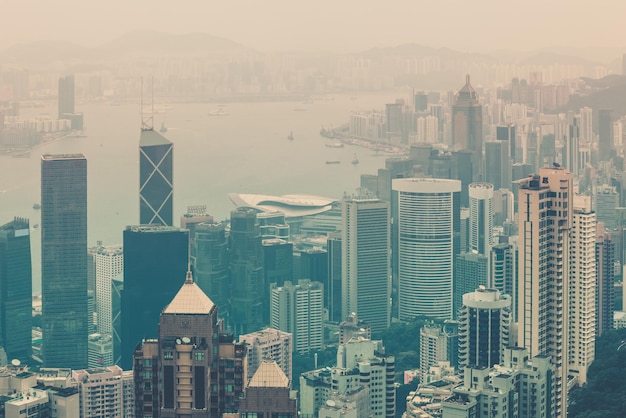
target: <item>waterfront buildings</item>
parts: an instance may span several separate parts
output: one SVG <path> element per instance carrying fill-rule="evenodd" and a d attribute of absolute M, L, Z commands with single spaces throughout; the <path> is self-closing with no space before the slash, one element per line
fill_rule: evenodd
<path fill-rule="evenodd" d="M 454 260 L 458 250 L 460 234 L 460 200 L 461 182 L 457 180 L 423 178 L 393 179 L 393 190 L 397 192 L 396 203 L 398 214 L 396 219 L 398 258 L 398 281 L 399 319 L 409 321 L 419 316 L 428 316 L 447 320 L 453 316 L 453 302 Z"/>
<path fill-rule="evenodd" d="M 201 418 L 217 417 L 225 413 L 237 413 L 242 395 L 247 385 L 247 367 L 245 343 L 234 343 L 232 334 L 226 333 L 217 314 L 218 308 L 193 281 L 192 275 L 189 271 L 184 282 L 169 304 L 162 310 L 159 321 L 158 339 L 145 339 L 135 349 L 133 366 L 136 400 L 136 416 L 147 418 L 171 418 L 183 416 L 191 416 Z"/>
<path fill-rule="evenodd" d="M 84 368 L 87 363 L 88 312 L 87 291 L 88 287 L 87 260 L 87 159 L 81 154 L 69 154 L 55 155 L 45 154 L 41 160 L 41 208 L 42 260 L 42 290 L 43 362 L 46 367 L 70 367 L 76 369 Z"/>
<path fill-rule="evenodd" d="M 8 360 L 17 359 L 24 361 L 29 360 L 32 352 L 32 273 L 30 233 L 30 227 L 28 219 L 15 217 L 13 221 L 0 226 L 0 347 L 4 348 Z"/>
<path fill-rule="evenodd" d="M 300 353 L 307 353 L 311 351 L 323 349 L 323 285 L 318 282 L 313 282 L 302 278 L 295 286 L 290 281 L 286 281 L 283 286 L 271 285 L 270 327 L 291 333 L 293 337 L 293 350 Z"/>
<path fill-rule="evenodd" d="M 374 332 L 380 332 L 389 327 L 391 314 L 390 239 L 390 207 L 389 203 L 376 198 L 355 196 L 344 199 L 342 203 L 343 218 L 342 239 L 342 273 L 343 317 L 348 317 L 351 313 L 355 313 L 370 324 Z"/>
<path fill-rule="evenodd" d="M 293 335 L 290 333 L 271 328 L 266 328 L 259 331 L 239 336 L 239 343 L 245 343 L 247 347 L 248 369 L 248 379 L 252 378 L 263 361 L 270 359 L 276 363 L 282 370 L 285 376 L 291 381 L 292 369 Z"/>
<path fill-rule="evenodd" d="M 127 370 L 132 367 L 132 355 L 136 345 L 143 339 L 157 334 L 158 318 L 162 309 L 172 298 L 180 287 L 188 267 L 188 231 L 173 227 L 158 225 L 141 225 L 139 226 L 128 226 L 123 233 L 124 269 L 123 291 L 121 297 L 121 367 Z"/>
<path fill-rule="evenodd" d="M 511 321 L 511 299 L 506 295 L 501 295 L 499 290 L 480 287 L 473 292 L 463 295 L 463 305 L 459 314 L 459 328 L 458 341 L 459 367 L 491 367 L 497 364 L 501 364 L 504 359 L 504 348 L 509 345 L 509 340 Z"/>
<path fill-rule="evenodd" d="M 141 129 L 139 148 L 139 165 L 140 173 L 139 196 L 139 204 L 140 212 L 139 223 L 143 225 L 151 224 L 173 226 L 173 144 L 165 137 L 151 128 Z"/>
<path fill-rule="evenodd" d="M 567 405 L 567 390 L 569 326 L 570 260 L 570 242 L 569 231 L 572 226 L 573 206 L 573 175 L 558 166 L 550 168 L 541 168 L 539 173 L 521 181 L 519 185 L 519 239 L 518 328 L 518 346 L 526 348 L 530 356 L 549 356 L 555 368 L 553 389 L 552 412 L 556 417 L 566 417 Z"/>

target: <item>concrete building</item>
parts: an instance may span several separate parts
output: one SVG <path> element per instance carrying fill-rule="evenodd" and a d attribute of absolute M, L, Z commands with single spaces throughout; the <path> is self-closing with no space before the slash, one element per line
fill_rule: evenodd
<path fill-rule="evenodd" d="M 455 261 L 455 276 L 453 296 L 454 308 L 454 317 L 456 318 L 460 309 L 462 308 L 464 295 L 472 292 L 480 286 L 487 286 L 489 278 L 489 257 L 475 252 L 463 253 L 457 255 Z"/>
<path fill-rule="evenodd" d="M 420 329 L 420 344 L 419 348 L 420 358 L 420 369 L 422 377 L 428 375 L 431 367 L 436 365 L 443 361 L 449 361 L 449 348 L 450 342 L 448 337 L 441 327 L 436 325 L 426 325 Z"/>
<path fill-rule="evenodd" d="M 519 185 L 519 234 L 518 329 L 518 346 L 526 348 L 531 356 L 549 356 L 555 368 L 553 391 L 552 414 L 557 417 L 564 417 L 567 413 L 567 389 L 569 328 L 570 252 L 569 231 L 572 226 L 573 206 L 573 175 L 562 168 L 556 166 L 552 168 L 542 168 L 539 173 L 521 181 Z"/>
<path fill-rule="evenodd" d="M 398 252 L 398 299 L 399 319 L 409 321 L 419 316 L 429 316 L 442 319 L 450 319 L 453 315 L 454 258 L 458 252 L 460 233 L 460 200 L 461 182 L 457 180 L 423 178 L 393 179 L 393 189 L 396 193 L 397 219 L 394 220 Z"/>
<path fill-rule="evenodd" d="M 97 328 L 99 334 L 112 334 L 113 330 L 112 325 L 112 290 L 111 286 L 112 280 L 123 272 L 124 265 L 123 260 L 123 250 L 121 245 L 116 245 L 104 246 L 100 241 L 97 246 L 93 247 L 88 250 L 90 269 L 94 273 Z"/>
<path fill-rule="evenodd" d="M 140 172 L 139 195 L 139 206 L 140 212 L 139 223 L 143 225 L 149 224 L 171 226 L 173 225 L 173 143 L 150 127 L 141 129 L 139 148 L 139 164 Z"/>
<path fill-rule="evenodd" d="M 24 361 L 30 360 L 32 352 L 32 272 L 30 230 L 29 220 L 22 218 L 14 218 L 14 220 L 0 227 L 0 347 L 3 347 L 8 360 L 17 359 Z"/>
<path fill-rule="evenodd" d="M 389 326 L 391 317 L 390 224 L 390 203 L 379 199 L 363 196 L 357 196 L 343 199 L 342 206 L 343 227 L 342 232 L 342 274 L 343 318 L 353 312 L 370 324 L 375 332 L 383 331 Z"/>
<path fill-rule="evenodd" d="M 501 364 L 504 358 L 504 350 L 509 344 L 509 340 L 511 321 L 511 301 L 508 295 L 501 295 L 498 290 L 481 287 L 463 296 L 463 305 L 459 314 L 459 345 L 458 349 L 459 357 L 459 368 L 468 367 L 491 367 L 497 364 Z"/>
<path fill-rule="evenodd" d="M 87 159 L 81 154 L 70 154 L 56 155 L 44 154 L 41 160 L 41 199 L 42 299 L 43 362 L 46 367 L 68 367 L 79 369 L 87 366 L 88 309 L 87 295 L 88 291 L 87 232 Z"/>
<path fill-rule="evenodd" d="M 192 274 L 188 271 L 184 284 L 162 312 L 159 321 L 159 338 L 146 340 L 135 350 L 133 367 L 136 399 L 136 416 L 147 418 L 172 418 L 182 416 L 205 418 L 219 416 L 226 413 L 236 413 L 247 384 L 247 365 L 245 344 L 234 342 L 232 335 L 223 331 L 222 322 L 218 320 L 217 307 L 193 281 Z"/>
<path fill-rule="evenodd" d="M 80 401 L 80 418 L 87 418 L 110 417 L 113 418 L 128 418 L 124 414 L 133 410 L 134 404 L 134 391 L 132 387 L 133 377 L 132 371 L 125 372 L 117 366 L 112 366 L 105 368 L 93 368 L 85 370 L 73 370 L 72 375 L 73 379 L 77 382 Z"/>
<path fill-rule="evenodd" d="M 614 283 L 615 245 L 609 233 L 605 231 L 604 224 L 600 222 L 596 222 L 596 269 L 597 273 L 596 290 L 596 336 L 600 336 L 605 332 L 613 328 L 614 295 L 615 291 Z"/>
<path fill-rule="evenodd" d="M 517 249 L 513 244 L 498 244 L 491 247 L 490 260 L 489 279 L 486 287 L 497 289 L 501 294 L 505 294 L 509 296 L 511 300 L 511 306 L 512 322 L 517 322 L 517 296 L 518 292 Z"/>
<path fill-rule="evenodd" d="M 497 140 L 494 140 L 485 142 L 485 181 L 493 185 L 494 191 L 503 188 L 507 189 L 511 187 L 511 169 L 512 161 L 509 155 L 509 141 Z"/>
<path fill-rule="evenodd" d="M 470 76 L 467 75 L 465 84 L 458 93 L 454 104 L 452 107 L 452 126 L 453 142 L 455 150 L 462 150 L 471 151 L 472 155 L 472 177 L 473 181 L 478 181 L 481 177 L 483 173 L 482 167 L 483 161 L 482 157 L 483 153 L 483 128 L 482 105 L 480 104 L 478 94 L 470 84 Z"/>
<path fill-rule="evenodd" d="M 89 335 L 88 346 L 88 368 L 99 368 L 113 366 L 114 364 L 114 360 L 113 339 L 112 334 L 101 334 L 97 333 Z"/>
<path fill-rule="evenodd" d="M 369 323 L 358 318 L 358 316 L 354 313 L 349 314 L 345 320 L 340 323 L 339 328 L 339 344 L 343 344 L 346 343 L 353 338 L 361 337 L 367 339 L 371 339 L 371 327 Z"/>
<path fill-rule="evenodd" d="M 294 285 L 289 281 L 285 282 L 284 286 L 278 286 L 274 284 L 271 287 L 271 298 L 270 327 L 293 334 L 293 350 L 300 353 L 306 353 L 323 348 L 323 285 L 318 282 L 313 282 L 304 279 L 298 281 L 298 285 Z"/>
<path fill-rule="evenodd" d="M 291 381 L 284 373 L 281 367 L 274 360 L 263 360 L 259 366 L 250 381 L 243 397 L 240 401 L 239 412 L 239 416 L 244 417 L 264 416 L 269 417 L 294 418 L 298 418 L 297 392 L 291 390 Z"/>
<path fill-rule="evenodd" d="M 569 373 L 576 378 L 579 385 L 583 387 L 587 382 L 587 371 L 595 357 L 597 275 L 596 262 L 596 215 L 591 209 L 591 200 L 589 196 L 575 196 L 572 207 L 573 215 L 570 231 L 569 262 L 569 300 L 568 365 Z"/>
<path fill-rule="evenodd" d="M 239 336 L 239 343 L 245 343 L 247 347 L 248 369 L 248 374 L 247 378 L 251 379 L 261 364 L 266 360 L 271 360 L 277 364 L 282 370 L 285 376 L 291 381 L 292 379 L 292 365 L 293 337 L 290 333 L 271 328 L 265 328 L 263 330 Z"/>
<path fill-rule="evenodd" d="M 320 409 L 326 402 L 334 396 L 345 396 L 353 400 L 357 405 L 358 416 L 387 417 L 395 417 L 395 387 L 393 381 L 395 366 L 394 356 L 385 355 L 382 341 L 373 341 L 362 339 L 353 339 L 347 343 L 339 345 L 337 353 L 337 366 L 303 373 L 300 377 L 300 405 L 301 417 L 317 417 Z"/>

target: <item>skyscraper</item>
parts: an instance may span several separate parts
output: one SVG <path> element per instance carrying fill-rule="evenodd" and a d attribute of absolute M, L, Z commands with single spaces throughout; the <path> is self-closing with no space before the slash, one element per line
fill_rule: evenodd
<path fill-rule="evenodd" d="M 460 199 L 461 182 L 457 180 L 408 178 L 393 180 L 393 188 L 397 193 L 398 216 L 396 221 L 398 246 L 399 319 L 404 320 L 411 320 L 419 316 L 429 316 L 448 320 L 453 314 L 453 298 L 454 260 L 458 250 L 460 234 Z"/>
<path fill-rule="evenodd" d="M 455 262 L 453 294 L 454 300 L 454 316 L 456 317 L 463 304 L 463 296 L 468 293 L 472 292 L 480 286 L 486 286 L 488 281 L 489 271 L 489 258 L 485 255 L 474 252 L 467 252 L 456 255 Z"/>
<path fill-rule="evenodd" d="M 497 289 L 500 293 L 508 295 L 511 299 L 511 306 L 513 322 L 517 322 L 517 296 L 518 288 L 517 284 L 518 280 L 517 267 L 517 250 L 512 244 L 498 244 L 491 247 L 490 258 L 490 269 L 487 287 Z"/>
<path fill-rule="evenodd" d="M 133 370 L 135 379 L 136 401 L 136 416 L 170 418 L 186 416 L 200 418 L 218 417 L 225 413 L 234 413 L 238 411 L 239 402 L 247 385 L 247 366 L 245 344 L 235 343 L 232 334 L 225 333 L 217 314 L 218 308 L 193 281 L 191 272 L 187 272 L 185 282 L 180 287 L 180 280 L 170 280 L 179 284 L 179 290 L 161 312 L 158 323 L 158 339 L 144 339 L 134 352 Z"/>
<path fill-rule="evenodd" d="M 469 247 L 470 251 L 473 251 L 483 255 L 488 255 L 493 244 L 493 220 L 494 216 L 493 209 L 493 185 L 488 183 L 472 183 L 469 187 L 470 215 Z"/>
<path fill-rule="evenodd" d="M 609 160 L 613 146 L 613 117 L 612 110 L 608 109 L 600 109 L 598 112 L 598 157 L 600 161 L 605 161 Z"/>
<path fill-rule="evenodd" d="M 497 141 L 485 141 L 485 181 L 489 183 L 493 184 L 495 190 L 502 188 L 507 189 L 511 187 L 511 165 L 512 163 L 508 151 L 509 143 L 506 141 L 495 140 Z"/>
<path fill-rule="evenodd" d="M 481 168 L 483 163 L 482 159 L 483 145 L 482 118 L 482 107 L 480 103 L 478 94 L 473 88 L 470 83 L 470 76 L 466 75 L 466 83 L 457 94 L 455 103 L 452 108 L 452 127 L 454 149 L 472 151 L 473 175 L 473 181 L 478 181 L 483 172 Z"/>
<path fill-rule="evenodd" d="M 95 276 L 95 289 L 98 334 L 112 334 L 113 330 L 112 325 L 112 280 L 123 272 L 123 251 L 121 245 L 115 245 L 105 246 L 100 244 L 89 249 L 89 255 L 92 259 Z"/>
<path fill-rule="evenodd" d="M 597 272 L 596 295 L 596 336 L 600 336 L 605 332 L 613 328 L 614 294 L 614 274 L 615 252 L 615 243 L 612 241 L 610 233 L 606 232 L 602 223 L 598 222 L 596 228 L 596 268 Z"/>
<path fill-rule="evenodd" d="M 194 270 L 195 268 L 195 281 L 205 294 L 211 298 L 220 308 L 220 316 L 227 317 L 230 310 L 229 300 L 230 296 L 229 283 L 229 262 L 228 239 L 226 235 L 224 223 L 203 223 L 196 226 L 194 241 L 194 246 L 196 250 Z"/>
<path fill-rule="evenodd" d="M 75 114 L 75 82 L 74 75 L 69 75 L 64 77 L 59 78 L 58 83 L 58 119 L 62 119 L 65 114 Z"/>
<path fill-rule="evenodd" d="M 135 347 L 142 339 L 157 335 L 158 318 L 162 309 L 173 297 L 181 285 L 188 267 L 188 231 L 173 227 L 156 225 L 143 225 L 141 226 L 128 226 L 123 233 L 124 278 L 121 305 L 121 358 L 121 367 L 127 370 L 132 367 L 132 357 Z"/>
<path fill-rule="evenodd" d="M 343 200 L 342 205 L 343 226 L 342 231 L 342 274 L 343 316 L 346 317 L 352 313 L 356 313 L 360 318 L 370 323 L 374 332 L 380 332 L 386 329 L 390 323 L 390 307 L 391 289 L 390 264 L 390 230 L 389 226 L 390 218 L 388 202 L 373 198 L 355 196 Z"/>
<path fill-rule="evenodd" d="M 298 281 L 298 285 L 294 285 L 289 281 L 285 282 L 283 286 L 271 285 L 271 304 L 270 327 L 293 334 L 293 350 L 302 353 L 307 353 L 311 351 L 323 349 L 323 287 L 321 283 L 303 279 Z"/>
<path fill-rule="evenodd" d="M 161 134 L 150 128 L 146 128 L 141 131 L 139 148 L 140 170 L 139 198 L 140 202 L 140 224 L 144 225 L 151 224 L 173 226 L 173 144 Z"/>
<path fill-rule="evenodd" d="M 41 156 L 41 196 L 42 282 L 43 358 L 45 367 L 69 367 L 75 369 L 85 368 L 87 364 L 88 320 L 87 291 L 88 287 L 87 260 L 87 159 L 81 154 L 46 155 Z"/>
<path fill-rule="evenodd" d="M 326 291 L 328 294 L 327 301 L 328 299 L 329 320 L 335 322 L 339 322 L 343 320 L 342 313 L 342 243 L 341 232 L 329 233 L 327 241 L 328 263 L 328 277 L 329 285 Z"/>
<path fill-rule="evenodd" d="M 569 299 L 568 364 L 569 373 L 578 378 L 578 383 L 581 387 L 587 383 L 587 371 L 595 356 L 596 310 L 596 283 L 597 277 L 595 248 L 596 244 L 596 217 L 591 208 L 590 196 L 576 196 L 573 200 L 573 215 L 570 235 L 569 258 L 570 262 L 569 273 Z"/>
<path fill-rule="evenodd" d="M 518 338 L 518 346 L 526 348 L 531 356 L 542 355 L 551 356 L 555 368 L 552 410 L 555 417 L 565 417 L 567 413 L 567 394 L 568 352 L 570 268 L 569 230 L 572 226 L 573 206 L 573 178 L 572 174 L 557 166 L 550 168 L 542 168 L 538 174 L 521 181 L 519 185 L 519 245 Z"/>
<path fill-rule="evenodd" d="M 482 286 L 470 293 L 463 295 L 462 307 L 459 314 L 459 367 L 471 366 L 480 367 L 492 367 L 497 364 L 501 364 L 504 359 L 504 350 L 509 344 L 509 330 L 511 323 L 511 301 L 508 295 L 501 295 L 499 291 Z"/>
<path fill-rule="evenodd" d="M 231 225 L 229 241 L 230 255 L 231 312 L 230 324 L 236 336 L 260 330 L 263 324 L 264 312 L 265 281 L 263 263 L 263 249 L 259 225 L 257 221 L 255 209 L 241 207 L 231 212 Z"/>
<path fill-rule="evenodd" d="M 3 347 L 9 360 L 14 359 L 25 361 L 30 359 L 32 348 L 32 273 L 29 220 L 22 218 L 15 218 L 14 220 L 0 227 L 0 347 Z"/>

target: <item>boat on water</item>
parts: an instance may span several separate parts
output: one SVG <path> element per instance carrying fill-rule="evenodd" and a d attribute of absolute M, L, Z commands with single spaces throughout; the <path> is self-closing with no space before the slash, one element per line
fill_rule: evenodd
<path fill-rule="evenodd" d="M 224 110 L 223 107 L 221 107 L 208 113 L 208 116 L 227 116 L 230 114 Z"/>
<path fill-rule="evenodd" d="M 359 164 L 359 161 L 356 155 L 356 153 L 355 153 L 353 158 L 352 160 L 352 164 Z"/>
<path fill-rule="evenodd" d="M 37 210 L 40 209 L 41 209 L 41 205 L 39 203 L 35 203 L 34 205 L 33 203 L 33 209 Z"/>
<path fill-rule="evenodd" d="M 339 142 L 340 143 L 336 143 L 326 144 L 326 147 L 331 148 L 344 148 L 344 144 Z"/>
<path fill-rule="evenodd" d="M 87 137 L 82 130 L 74 130 L 67 135 L 66 138 L 87 138 Z"/>
<path fill-rule="evenodd" d="M 330 165 L 331 164 L 340 164 L 340 161 L 336 160 L 328 160 L 327 159 L 326 164 Z"/>
<path fill-rule="evenodd" d="M 335 138 L 334 131 L 333 133 L 332 129 L 328 129 L 324 127 L 322 127 L 320 131 L 320 136 L 327 138 L 331 138 L 331 139 Z"/>
<path fill-rule="evenodd" d="M 164 124 L 163 121 L 159 130 L 159 132 L 163 133 L 167 132 L 168 129 L 167 128 Z"/>
<path fill-rule="evenodd" d="M 295 136 L 294 138 L 293 131 L 291 131 L 287 138 L 290 140 L 294 140 Z"/>

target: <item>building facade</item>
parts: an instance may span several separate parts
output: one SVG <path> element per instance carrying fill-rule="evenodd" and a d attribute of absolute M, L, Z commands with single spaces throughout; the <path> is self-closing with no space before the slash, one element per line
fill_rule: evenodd
<path fill-rule="evenodd" d="M 46 367 L 68 367 L 79 369 L 87 367 L 88 307 L 87 294 L 88 289 L 87 234 L 87 159 L 81 154 L 45 155 L 41 157 L 41 204 L 42 290 L 43 360 Z"/>
<path fill-rule="evenodd" d="M 615 246 L 610 234 L 606 232 L 602 223 L 598 222 L 596 225 L 596 269 L 597 273 L 596 290 L 596 336 L 600 336 L 605 332 L 613 328 L 614 296 L 615 291 L 614 282 Z"/>
<path fill-rule="evenodd" d="M 469 250 L 484 255 L 488 255 L 491 247 L 494 243 L 493 234 L 494 208 L 493 207 L 493 197 L 494 185 L 487 183 L 473 183 L 469 185 L 470 220 L 469 239 Z"/>
<path fill-rule="evenodd" d="M 150 128 L 141 130 L 139 149 L 139 165 L 140 173 L 139 196 L 139 206 L 140 212 L 139 223 L 144 226 L 149 224 L 173 226 L 173 144 L 164 136 Z"/>
<path fill-rule="evenodd" d="M 91 248 L 88 252 L 90 260 L 89 261 L 93 266 L 93 272 L 95 276 L 95 295 L 97 326 L 98 333 L 103 334 L 112 334 L 112 305 L 111 301 L 112 291 L 111 286 L 112 280 L 123 272 L 123 250 L 121 245 L 115 245 L 105 246 L 101 244 Z"/>
<path fill-rule="evenodd" d="M 274 361 L 282 370 L 285 375 L 291 382 L 292 370 L 293 337 L 290 333 L 271 328 L 266 328 L 262 330 L 252 333 L 239 336 L 239 343 L 245 343 L 247 347 L 248 369 L 248 379 L 252 378 L 261 364 L 268 359 Z"/>

